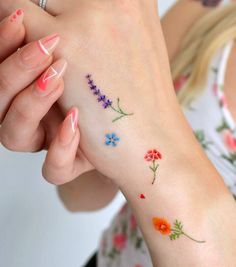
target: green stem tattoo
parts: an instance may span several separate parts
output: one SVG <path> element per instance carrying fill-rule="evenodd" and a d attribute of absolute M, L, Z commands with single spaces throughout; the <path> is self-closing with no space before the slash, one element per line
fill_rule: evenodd
<path fill-rule="evenodd" d="M 150 166 L 151 171 L 152 169 L 153 174 L 153 178 L 152 185 L 155 183 L 157 176 L 157 170 L 159 166 L 158 162 L 157 164 L 155 160 L 152 161 L 152 166 Z"/>
<path fill-rule="evenodd" d="M 117 108 L 115 108 L 112 104 L 110 107 L 112 110 L 119 114 L 119 116 L 112 121 L 113 123 L 123 118 L 123 117 L 130 116 L 134 115 L 134 113 L 128 113 L 124 112 L 120 106 L 120 100 L 121 99 L 117 98 Z"/>
<path fill-rule="evenodd" d="M 174 224 L 174 228 L 172 229 L 171 230 L 172 233 L 171 233 L 169 237 L 170 237 L 170 240 L 174 240 L 178 238 L 182 235 L 184 235 L 185 236 L 193 241 L 197 242 L 198 243 L 205 243 L 205 241 L 200 241 L 193 238 L 187 234 L 183 231 L 183 225 L 180 221 L 176 220 Z"/>

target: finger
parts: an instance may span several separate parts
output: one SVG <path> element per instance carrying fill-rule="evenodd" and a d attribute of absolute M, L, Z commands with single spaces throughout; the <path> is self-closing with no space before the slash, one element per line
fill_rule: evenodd
<path fill-rule="evenodd" d="M 64 118 L 64 117 L 63 113 L 59 107 L 58 103 L 57 102 L 53 104 L 49 111 L 44 117 L 41 123 L 43 124 L 45 130 L 46 128 L 47 130 L 46 138 L 43 149 L 48 150 L 50 145 L 52 141 L 55 137 L 58 131 L 60 125 Z"/>
<path fill-rule="evenodd" d="M 51 64 L 52 60 L 52 53 L 55 49 L 59 41 L 59 35 L 53 35 L 42 39 L 36 42 L 31 43 L 5 60 L 0 66 L 0 97 L 1 101 L 0 108 L 0 123 L 1 123 L 11 102 L 15 96 L 17 94 L 24 88 L 33 82 L 42 72 L 46 68 Z"/>
<path fill-rule="evenodd" d="M 63 91 L 63 82 L 62 77 L 65 72 L 67 64 L 65 60 L 59 60 L 49 67 L 47 71 L 39 78 L 37 82 L 32 85 L 17 96 L 13 102 L 5 118 L 0 131 L 2 145 L 11 150 L 24 152 L 22 151 L 33 152 L 42 149 L 45 141 L 45 132 L 46 130 L 40 122 L 49 110 L 53 104 L 61 95 Z"/>
<path fill-rule="evenodd" d="M 86 162 L 80 159 L 76 162 L 75 160 L 80 138 L 79 130 L 77 126 L 78 120 L 78 111 L 76 108 L 72 108 L 69 112 L 64 121 L 57 136 L 50 146 L 46 159 L 43 166 L 42 172 L 45 179 L 49 182 L 57 185 L 66 183 L 73 180 L 79 175 L 77 170 L 75 171 L 75 164 L 80 165 L 82 172 L 86 167 Z M 79 170 L 78 165 L 76 169 Z"/>
<path fill-rule="evenodd" d="M 54 23 L 54 19 L 53 18 L 49 13 L 45 12 L 35 4 L 28 0 L 6 0 L 4 1 L 0 1 L 0 19 L 2 19 L 12 13 L 12 12 L 20 7 L 24 10 L 25 16 L 24 20 L 27 34 L 26 36 L 27 38 L 28 34 L 31 36 L 35 36 L 35 38 L 39 38 L 45 35 L 45 28 L 48 33 L 49 33 L 52 28 Z"/>
<path fill-rule="evenodd" d="M 0 62 L 2 61 L 10 55 L 19 48 L 22 43 L 24 39 L 25 33 L 25 29 L 23 25 L 23 21 L 24 15 L 23 10 L 19 9 L 12 14 L 3 20 L 0 24 L 0 48 L 1 46 L 0 53 Z"/>

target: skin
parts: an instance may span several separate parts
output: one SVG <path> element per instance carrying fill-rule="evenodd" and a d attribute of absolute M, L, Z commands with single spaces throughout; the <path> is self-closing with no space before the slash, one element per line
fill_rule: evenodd
<path fill-rule="evenodd" d="M 12 14 L 1 21 L 0 26 L 0 39 L 1 51 L 0 56 L 1 60 L 0 69 L 1 98 L 0 115 L 1 126 L 0 133 L 1 140 L 4 140 L 5 146 L 12 150 L 23 151 L 34 151 L 38 149 L 42 146 L 43 139 L 46 134 L 46 130 L 45 126 L 47 122 L 47 117 L 46 115 L 51 107 L 61 95 L 64 89 L 63 76 L 67 64 L 65 60 L 61 59 L 53 62 L 53 50 L 55 50 L 56 46 L 51 50 L 49 55 L 44 55 L 37 45 L 35 41 L 24 46 L 23 41 L 25 37 L 25 28 L 23 24 L 24 15 L 22 10 L 15 10 Z M 52 67 L 60 71 L 60 75 L 53 78 L 48 84 L 47 92 L 42 92 L 39 87 L 38 82 L 38 77 L 48 72 Z M 55 116 L 51 128 L 58 128 L 59 122 Z M 20 51 L 15 52 L 20 45 L 21 47 Z M 37 107 L 37 113 L 35 113 L 35 107 Z M 59 67 L 63 65 L 63 70 Z M 41 120 L 45 115 L 45 119 Z M 16 130 L 21 128 L 21 131 Z M 28 59 L 26 60 L 25 55 Z"/>
<path fill-rule="evenodd" d="M 59 194 L 63 202 L 67 209 L 73 212 L 88 210 L 95 210 L 107 206 L 117 194 L 118 190 L 117 186 L 102 176 L 95 169 L 94 171 L 83 174 L 78 178 L 71 182 L 58 187 Z M 165 38 L 169 60 L 173 61 L 179 50 L 181 43 L 181 41 L 185 35 L 194 23 L 203 16 L 212 11 L 212 8 L 207 8 L 196 2 L 187 0 L 177 1 L 177 2 L 164 16 L 161 21 L 163 32 Z M 236 97 L 234 87 L 236 81 L 236 77 L 233 74 L 236 67 L 236 55 L 235 50 L 230 56 L 226 74 L 226 79 L 225 94 L 228 100 L 229 109 L 236 121 Z M 103 189 L 101 193 L 101 198 L 97 199 L 88 197 L 93 191 L 91 186 L 94 182 L 94 177 L 97 176 L 96 182 L 98 193 L 100 188 Z M 49 10 L 51 10 L 54 3 L 50 0 Z M 179 28 L 174 27 L 176 21 L 178 21 Z M 88 195 L 84 193 L 88 191 Z"/>
<path fill-rule="evenodd" d="M 95 167 L 106 176 L 112 177 L 113 182 L 122 190 L 130 204 L 138 220 L 142 231 L 147 242 L 154 266 L 201 266 L 232 266 L 235 261 L 234 244 L 236 239 L 234 231 L 230 236 L 225 237 L 224 229 L 233 229 L 236 221 L 235 215 L 235 205 L 221 178 L 206 157 L 196 141 L 179 108 L 173 89 L 170 75 L 166 50 L 158 17 L 153 11 L 156 7 L 153 1 L 147 4 L 140 1 L 125 3 L 121 1 L 107 2 L 92 1 L 88 3 L 80 1 L 80 8 L 75 3 L 75 13 L 63 13 L 57 21 L 63 41 L 61 48 L 55 55 L 64 55 L 71 67 L 66 78 L 66 83 L 69 89 L 60 100 L 61 106 L 64 110 L 74 102 L 80 107 L 81 117 L 81 148 Z M 103 84 L 102 88 L 112 88 L 108 93 L 112 95 L 117 93 L 124 98 L 127 106 L 133 108 L 138 115 L 128 125 L 124 122 L 119 125 L 120 136 L 132 136 L 131 140 L 117 149 L 116 153 L 112 153 L 100 145 L 101 130 L 109 127 L 112 116 L 107 113 L 100 114 L 97 104 L 92 104 L 89 92 L 80 91 L 76 88 L 84 88 L 86 84 L 78 73 L 88 73 L 87 69 L 96 74 L 98 82 Z M 194 243 L 188 243 L 184 238 L 173 244 L 168 240 L 157 234 L 150 225 L 151 218 L 155 214 L 160 214 L 171 219 L 181 216 L 184 222 L 188 222 L 188 227 L 208 241 L 204 246 L 198 246 Z M 161 166 L 159 177 L 165 177 L 165 181 L 158 184 L 158 189 L 149 185 L 147 179 L 149 173 L 142 156 L 148 148 L 157 145 L 166 157 Z M 55 169 L 49 168 L 43 171 L 48 180 L 58 185 L 73 179 L 73 171 L 64 179 L 56 177 Z M 27 27 L 28 39 L 34 39 L 37 26 L 32 23 Z M 136 196 L 142 191 L 147 191 L 150 197 L 143 205 Z M 41 26 L 45 23 L 46 30 L 53 28 L 48 16 L 40 12 L 39 16 L 44 15 Z M 24 5 L 23 1 L 12 1 L 10 8 L 8 3 L 2 3 L 2 8 L 6 11 L 13 6 L 20 3 Z M 95 20 L 96 30 L 89 27 L 90 20 Z M 108 53 L 112 64 L 107 64 L 108 57 L 104 62 L 104 55 Z M 56 167 L 63 170 L 66 162 L 60 162 Z M 31 10 L 31 16 L 35 9 L 28 3 L 26 7 Z M 142 99 L 142 107 L 136 105 L 137 99 Z M 99 114 L 99 125 L 95 123 L 97 118 L 92 114 Z M 66 26 L 70 28 L 70 34 L 63 30 Z M 98 31 L 102 35 L 102 39 L 96 39 Z M 79 67 L 74 61 L 84 62 Z M 186 142 L 180 145 L 179 140 L 183 138 Z M 178 153 L 173 156 L 173 145 Z M 132 35 L 127 34 L 127 29 L 132 30 Z M 159 114 L 158 118 L 153 118 L 153 113 Z M 107 78 L 108 68 L 112 76 Z M 185 255 L 181 254 L 180 248 L 185 250 Z M 113 43 L 112 50 L 107 44 Z M 145 64 L 146 60 L 150 60 L 150 65 Z M 139 77 L 138 81 L 129 77 Z M 89 113 L 86 107 L 89 103 L 90 107 Z M 91 133 L 90 129 L 91 125 L 95 126 Z M 173 208 L 173 199 L 177 200 Z M 137 48 L 130 51 L 128 47 Z M 91 68 L 91 57 L 94 61 Z M 63 25 L 59 23 L 63 17 Z M 145 19 L 154 17 L 151 21 Z M 96 54 L 98 50 L 104 53 Z M 112 73 L 112 67 L 117 71 Z M 124 161 L 129 169 L 124 167 Z M 233 214 L 229 219 L 227 214 Z M 82 101 L 85 96 L 86 104 Z M 144 125 L 142 129 L 137 125 Z M 172 129 L 179 129 L 173 133 Z M 78 14 L 81 20 L 77 21 Z M 151 80 L 150 77 L 159 77 Z M 128 58 L 124 55 L 130 54 Z M 121 61 L 119 56 L 123 56 Z"/>

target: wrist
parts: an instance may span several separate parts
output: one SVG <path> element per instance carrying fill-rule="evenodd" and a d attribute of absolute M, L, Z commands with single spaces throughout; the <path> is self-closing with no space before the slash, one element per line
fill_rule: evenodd
<path fill-rule="evenodd" d="M 149 183 L 146 176 L 139 174 L 134 175 L 132 180 L 128 178 L 125 183 L 121 185 L 121 189 L 132 208 L 138 220 L 143 233 L 150 249 L 152 257 L 157 257 L 156 262 L 161 258 L 168 261 L 168 257 L 165 253 L 167 248 L 173 251 L 172 260 L 177 259 L 176 266 L 184 266 L 183 263 L 192 263 L 187 266 L 192 266 L 193 262 L 197 266 L 203 266 L 203 263 L 216 263 L 220 266 L 226 266 L 223 258 L 230 259 L 228 251 L 223 253 L 220 248 L 225 247 L 229 248 L 232 247 L 232 239 L 225 237 L 224 230 L 224 225 L 230 228 L 235 224 L 235 215 L 230 221 L 225 215 L 235 213 L 235 204 L 230 196 L 217 172 L 215 170 L 204 157 L 200 157 L 196 154 L 196 159 L 191 155 L 189 157 L 185 155 L 186 162 L 181 158 L 172 161 L 169 167 L 161 164 L 158 178 L 154 186 Z M 176 232 L 172 231 L 167 235 L 161 235 L 159 231 L 153 230 L 152 218 L 160 218 L 168 222 L 172 230 L 175 229 L 175 221 L 178 220 L 183 226 L 183 232 L 177 240 L 170 240 L 171 235 Z M 177 253 L 179 246 L 188 251 L 187 256 L 183 257 Z M 206 262 L 196 256 L 197 250 L 200 255 L 208 257 Z M 165 265 L 166 266 L 173 266 L 173 264 Z M 140 198 L 142 194 L 145 198 Z"/>
<path fill-rule="evenodd" d="M 180 195 L 184 196 L 185 204 L 182 199 L 182 205 L 184 204 L 186 209 L 192 206 L 192 201 L 196 201 L 198 198 L 198 205 L 205 208 L 209 207 L 214 203 L 216 198 L 221 198 L 222 196 L 229 195 L 229 193 L 224 183 L 216 170 L 204 153 L 196 140 L 186 142 L 184 147 L 179 145 L 180 142 L 172 141 L 168 137 L 168 145 L 164 142 L 160 142 L 160 146 L 155 148 L 160 149 L 163 158 L 157 160 L 155 165 L 159 164 L 156 174 L 156 178 L 153 185 L 153 172 L 150 167 L 152 167 L 153 163 L 152 161 L 146 161 L 144 157 L 145 153 L 142 153 L 143 157 L 134 157 L 131 153 L 131 149 L 127 149 L 126 158 L 124 159 L 125 165 L 125 172 L 121 167 L 117 172 L 119 176 L 116 182 L 128 199 L 134 195 L 138 196 L 139 194 L 148 192 L 148 195 L 152 193 L 163 201 L 167 201 L 174 202 L 170 199 L 175 196 L 179 198 Z M 143 147 L 142 151 L 146 152 Z M 135 154 L 137 151 L 135 148 Z"/>

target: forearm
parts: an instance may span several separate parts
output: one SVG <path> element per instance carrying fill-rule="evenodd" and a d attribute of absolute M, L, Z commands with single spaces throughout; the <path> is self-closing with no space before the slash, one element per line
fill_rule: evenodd
<path fill-rule="evenodd" d="M 236 207 L 233 198 L 226 188 L 221 178 L 195 142 L 189 139 L 182 138 L 183 142 L 179 139 L 176 143 L 167 145 L 158 138 L 158 145 L 162 150 L 163 158 L 160 162 L 160 165 L 155 186 L 151 185 L 150 181 L 152 178 L 151 171 L 149 178 L 146 173 L 140 171 L 141 161 L 136 163 L 137 171 L 133 170 L 128 174 L 129 178 L 121 187 L 122 190 L 134 211 L 147 244 L 155 267 L 166 266 L 164 267 L 195 266 L 199 267 L 212 266 L 223 267 L 234 266 L 236 261 L 235 250 L 236 233 L 234 229 L 236 222 Z M 153 218 L 165 219 L 170 224 L 170 228 L 175 230 L 175 221 L 177 220 L 183 224 L 183 234 L 178 235 L 179 231 L 167 231 L 165 236 L 153 226 Z M 170 240 L 171 236 L 176 238 L 176 240 Z M 145 195 L 145 199 L 141 198 L 141 194 Z M 226 232 L 225 229 L 233 229 Z"/>
<path fill-rule="evenodd" d="M 110 203 L 117 193 L 118 189 L 116 185 L 109 179 L 100 174 L 96 171 L 91 171 L 84 174 L 79 177 L 73 181 L 60 186 L 58 186 L 58 192 L 59 196 L 67 209 L 72 212 L 93 211 L 100 209 L 106 206 Z M 94 193 L 96 188 L 96 195 Z"/>
<path fill-rule="evenodd" d="M 83 141 L 82 148 L 91 158 L 98 169 L 114 179 L 121 189 L 130 203 L 137 217 L 150 251 L 155 266 L 220 266 L 231 266 L 235 262 L 234 253 L 235 231 L 226 236 L 223 226 L 233 230 L 236 222 L 235 215 L 235 204 L 222 180 L 207 158 L 197 142 L 180 109 L 172 88 L 168 68 L 161 67 L 167 65 L 165 50 L 161 41 L 157 50 L 157 62 L 148 74 L 138 75 L 139 80 L 145 77 L 142 90 L 148 91 L 150 86 L 155 93 L 155 98 L 142 98 L 142 105 L 134 105 L 134 98 L 139 104 L 138 92 L 133 98 L 129 97 L 128 106 L 133 106 L 135 113 L 134 117 L 124 119 L 117 124 L 112 124 L 113 114 L 108 112 L 107 117 L 102 121 L 94 114 L 100 114 L 99 109 L 95 112 L 88 110 L 84 116 L 88 117 L 90 123 L 83 129 L 82 125 Z M 170 241 L 168 236 L 164 236 L 154 229 L 151 219 L 155 218 L 164 218 L 171 223 L 172 228 L 176 219 L 184 224 L 184 232 L 197 241 L 207 241 L 201 244 L 182 234 L 178 240 Z M 150 164 L 143 159 L 146 151 L 154 148 L 158 149 L 163 155 L 157 173 L 157 179 L 153 185 L 153 173 L 149 168 Z M 104 136 L 107 130 L 114 131 L 122 138 L 116 147 L 109 147 L 104 144 Z M 122 88 L 118 88 L 110 94 L 122 93 Z M 150 80 L 156 73 L 158 78 Z M 139 197 L 144 193 L 145 199 Z M 130 94 L 127 90 L 124 97 Z M 92 132 L 88 134 L 91 128 L 93 124 Z M 149 106 L 144 102 L 149 101 Z M 187 253 L 179 253 L 184 250 Z M 72 94 L 76 96 L 76 91 Z"/>
<path fill-rule="evenodd" d="M 219 224 L 223 219 L 223 225 L 232 230 L 235 224 L 234 216 L 235 212 L 235 207 L 222 181 L 199 147 L 180 109 L 173 89 L 166 50 L 159 20 L 154 9 L 156 1 L 116 1 L 93 1 L 83 1 L 83 5 L 74 9 L 60 17 L 64 20 L 57 20 L 57 29 L 63 26 L 61 47 L 58 51 L 57 57 L 62 56 L 68 60 L 69 68 L 65 80 L 67 89 L 60 102 L 62 108 L 66 111 L 73 105 L 77 105 L 80 111 L 79 116 L 79 123 L 81 130 L 81 149 L 92 164 L 102 173 L 113 180 L 123 191 L 130 202 L 139 220 L 141 228 L 147 241 L 155 266 L 160 262 L 159 266 L 173 266 L 173 255 L 179 254 L 182 247 L 189 252 L 185 259 L 183 255 L 178 256 L 178 266 L 205 266 L 199 261 L 207 255 L 206 266 L 213 266 L 211 255 L 216 253 L 219 267 L 224 260 L 229 266 L 234 259 L 226 253 L 231 253 L 235 233 L 225 236 Z M 165 217 L 172 223 L 176 218 L 184 223 L 186 233 L 206 243 L 197 243 L 184 236 L 174 243 L 160 237 L 155 238 L 152 222 L 153 217 Z M 156 148 L 162 153 L 163 158 L 158 161 L 159 165 L 157 170 L 156 160 L 147 163 L 143 158 L 147 150 Z M 105 135 L 114 133 L 120 138 L 112 141 Z M 113 101 L 112 106 L 105 107 L 109 98 Z M 122 113 L 117 102 L 118 97 L 122 108 L 127 114 Z M 168 249 L 175 253 L 169 255 L 162 248 Z M 146 198 L 139 199 L 139 194 L 144 194 Z M 194 217 L 189 216 L 194 209 Z M 197 248 L 198 255 L 192 253 Z M 219 256 L 219 246 L 223 251 Z M 72 30 L 72 34 L 68 34 L 68 29 Z M 228 214 L 232 214 L 230 221 Z M 100 98 L 105 96 L 106 101 Z M 211 179 L 215 179 L 214 185 Z"/>

